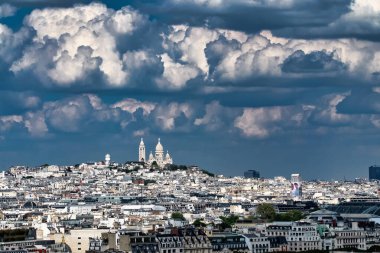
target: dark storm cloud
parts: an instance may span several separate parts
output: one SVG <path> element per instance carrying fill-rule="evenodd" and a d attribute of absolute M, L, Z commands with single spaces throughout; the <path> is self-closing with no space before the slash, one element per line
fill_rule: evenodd
<path fill-rule="evenodd" d="M 8 115 L 21 114 L 29 110 L 35 109 L 39 106 L 41 101 L 39 97 L 32 94 L 34 93 L 30 92 L 23 92 L 5 91 L 1 91 L 0 94 L 0 115 Z"/>
<path fill-rule="evenodd" d="M 236 1 L 232 2 L 226 1 L 214 2 L 210 0 L 201 2 L 192 0 L 180 1 L 169 0 L 167 1 L 145 1 L 137 5 L 140 9 L 162 21 L 171 24 L 181 24 L 185 23 L 195 26 L 206 26 L 210 28 L 216 28 L 229 29 L 251 33 L 255 33 L 265 29 L 270 30 L 276 35 L 289 38 L 357 38 L 367 40 L 378 41 L 380 38 L 378 23 L 379 11 L 376 1 L 370 0 L 336 0 L 332 1 L 324 0 L 314 0 L 300 1 L 296 0 L 287 2 L 265 1 Z"/>
<path fill-rule="evenodd" d="M 361 89 L 357 88 L 352 90 L 350 95 L 345 98 L 342 102 L 337 105 L 338 112 L 346 114 L 380 114 L 380 94 L 377 92 L 375 92 L 371 89 L 367 89 L 363 88 Z"/>
<path fill-rule="evenodd" d="M 316 51 L 306 54 L 302 50 L 298 50 L 287 58 L 282 65 L 282 71 L 289 73 L 325 73 L 341 71 L 345 70 L 346 66 L 342 62 L 338 61 L 333 58 L 333 53 L 328 53 L 321 51 Z"/>
<path fill-rule="evenodd" d="M 319 38 L 328 38 L 332 39 L 337 38 L 355 38 L 365 40 L 376 41 L 380 41 L 379 24 L 379 17 L 380 9 L 379 2 L 375 0 L 357 0 L 352 2 L 349 12 L 339 17 L 339 18 L 325 26 L 319 26 L 307 28 L 303 27 L 286 27 L 273 32 L 278 36 L 304 38 L 312 39 Z"/>
<path fill-rule="evenodd" d="M 327 25 L 349 11 L 350 0 L 317 0 L 295 1 L 284 2 L 268 1 L 224 1 L 218 2 L 208 1 L 200 2 L 190 0 L 186 1 L 172 1 L 145 1 L 140 5 L 142 10 L 167 22 L 173 24 L 180 24 L 187 23 L 191 25 L 198 26 L 206 25 L 211 28 L 220 28 L 244 31 L 250 33 L 255 33 L 264 29 L 276 29 L 301 26 L 305 27 L 322 26 Z"/>
<path fill-rule="evenodd" d="M 25 7 L 33 7 L 37 8 L 46 7 L 68 7 L 78 3 L 87 4 L 93 2 L 90 0 L 13 0 L 11 4 L 20 8 Z M 3 0 L 0 3 L 3 1 L 6 2 Z"/>

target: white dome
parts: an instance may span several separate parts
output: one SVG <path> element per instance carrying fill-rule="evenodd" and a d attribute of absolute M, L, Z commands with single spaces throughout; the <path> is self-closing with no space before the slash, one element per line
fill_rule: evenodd
<path fill-rule="evenodd" d="M 163 147 L 160 142 L 160 138 L 159 137 L 158 142 L 156 146 L 156 152 L 163 152 Z"/>

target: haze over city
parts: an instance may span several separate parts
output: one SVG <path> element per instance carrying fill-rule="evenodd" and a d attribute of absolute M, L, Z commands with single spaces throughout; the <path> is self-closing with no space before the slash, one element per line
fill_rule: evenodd
<path fill-rule="evenodd" d="M 138 159 L 137 148 L 142 136 L 152 152 L 159 137 L 177 164 L 197 165 L 210 171 L 229 176 L 242 175 L 247 169 L 257 169 L 263 177 L 288 176 L 292 173 L 301 173 L 305 179 L 335 179 L 368 177 L 368 167 L 380 162 L 380 97 L 379 76 L 380 2 L 375 0 L 299 0 L 279 1 L 265 0 L 215 1 L 211 0 L 123 1 L 71 1 L 16 0 L 0 2 L 0 167 L 3 171 L 13 165 L 26 165 L 35 166 L 43 164 L 73 165 L 82 162 L 103 160 L 105 153 L 110 153 L 113 160 L 120 163 Z"/>

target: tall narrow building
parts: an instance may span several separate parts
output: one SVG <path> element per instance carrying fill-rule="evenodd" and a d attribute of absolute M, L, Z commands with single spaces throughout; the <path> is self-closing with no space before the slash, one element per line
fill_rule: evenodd
<path fill-rule="evenodd" d="M 140 162 L 144 162 L 146 161 L 145 157 L 146 159 L 145 145 L 143 141 L 143 139 L 142 137 L 140 142 L 139 149 L 139 160 Z"/>
<path fill-rule="evenodd" d="M 105 157 L 105 165 L 108 166 L 110 165 L 111 158 L 110 154 L 106 154 Z"/>
<path fill-rule="evenodd" d="M 300 174 L 291 174 L 291 195 L 293 198 L 298 199 L 301 197 L 302 197 L 302 186 Z"/>
<path fill-rule="evenodd" d="M 380 166 L 376 165 L 374 165 L 369 167 L 369 180 L 380 180 Z"/>

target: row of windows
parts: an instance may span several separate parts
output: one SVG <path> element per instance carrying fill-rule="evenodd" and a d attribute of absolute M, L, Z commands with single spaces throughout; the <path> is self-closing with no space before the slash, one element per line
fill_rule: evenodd
<path fill-rule="evenodd" d="M 246 248 L 246 245 L 244 244 L 225 244 L 227 245 L 223 245 L 225 249 L 226 248 L 236 249 L 239 248 Z M 221 245 L 213 245 L 213 248 L 216 249 L 221 248 Z"/>
<path fill-rule="evenodd" d="M 303 248 L 303 247 L 298 248 L 296 247 L 294 248 L 290 248 L 290 251 L 305 251 L 314 250 L 318 248 L 307 247 Z"/>
<path fill-rule="evenodd" d="M 163 243 L 162 242 L 161 247 L 168 248 L 175 248 L 182 247 L 182 243 Z"/>
<path fill-rule="evenodd" d="M 255 252 L 253 253 L 265 253 L 270 251 L 267 249 L 257 249 L 253 251 Z"/>
<path fill-rule="evenodd" d="M 32 246 L 35 245 L 35 242 L 10 242 L 8 243 L 2 243 L 1 247 L 2 245 L 2 247 L 6 246 L 4 247 L 9 246 L 16 246 L 16 245 L 20 247 L 28 246 Z"/>
<path fill-rule="evenodd" d="M 295 238 L 291 237 L 290 240 L 291 241 L 317 241 L 320 239 L 317 237 L 307 237 Z"/>
<path fill-rule="evenodd" d="M 288 232 L 268 232 L 268 236 L 269 235 L 284 236 L 288 234 Z"/>
<path fill-rule="evenodd" d="M 179 253 L 183 252 L 183 249 L 179 249 L 178 251 L 175 249 L 169 249 L 167 250 L 163 250 L 163 253 L 175 253 L 179 252 Z"/>
<path fill-rule="evenodd" d="M 360 232 L 342 232 L 344 233 L 339 233 L 336 235 L 340 236 L 344 236 L 355 237 L 362 236 L 364 235 Z"/>
<path fill-rule="evenodd" d="M 148 242 L 155 242 L 155 237 L 135 237 L 137 238 L 133 238 L 129 239 L 131 240 L 131 243 L 135 243 Z"/>
<path fill-rule="evenodd" d="M 290 233 L 290 235 L 295 236 L 316 236 L 316 232 L 312 232 L 304 233 L 305 232 L 300 233 L 296 232 L 298 233 Z"/>
<path fill-rule="evenodd" d="M 250 238 L 250 241 L 253 242 L 253 241 L 258 242 L 262 242 L 268 240 L 265 238 L 254 238 L 256 239 Z"/>
<path fill-rule="evenodd" d="M 364 239 L 362 238 L 358 239 L 360 238 L 356 238 L 352 239 L 338 239 L 338 242 L 343 243 L 341 242 L 346 243 L 351 243 L 364 242 Z"/>
<path fill-rule="evenodd" d="M 246 240 L 242 237 L 236 238 L 236 237 L 234 238 L 228 238 L 224 240 L 224 242 L 243 242 Z M 219 242 L 223 242 L 223 240 L 222 238 L 213 238 L 212 241 Z"/>
<path fill-rule="evenodd" d="M 284 230 L 288 230 L 292 227 L 288 226 L 269 226 L 268 229 L 272 229 L 275 230 L 273 229 Z"/>
<path fill-rule="evenodd" d="M 269 247 L 269 244 L 257 244 L 252 246 L 255 248 L 265 248 Z"/>
<path fill-rule="evenodd" d="M 296 245 L 303 246 L 316 246 L 320 244 L 317 242 L 309 242 L 299 243 L 295 242 L 297 243 L 289 243 L 290 246 Z"/>
<path fill-rule="evenodd" d="M 299 227 L 298 228 L 294 228 L 291 230 L 296 231 L 315 231 L 315 228 L 313 227 L 301 227 L 303 228 Z"/>

